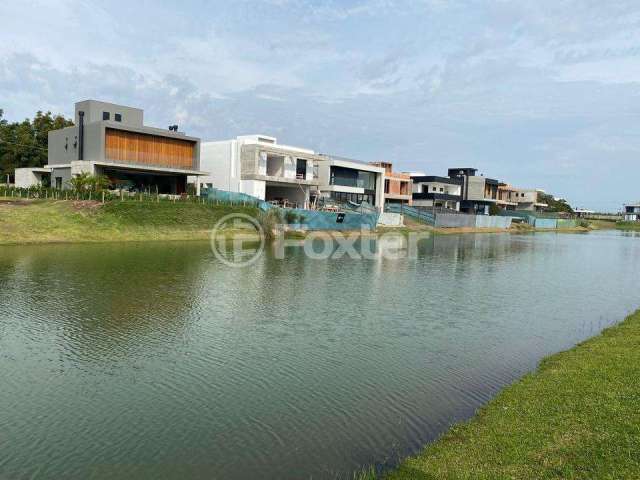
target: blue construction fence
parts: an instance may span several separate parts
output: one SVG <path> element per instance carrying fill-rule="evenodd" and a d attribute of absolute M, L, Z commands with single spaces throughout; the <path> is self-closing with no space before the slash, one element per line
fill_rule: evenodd
<path fill-rule="evenodd" d="M 254 196 L 238 192 L 231 192 L 213 188 L 201 191 L 201 196 L 205 196 L 210 201 L 228 204 L 253 205 L 264 211 L 274 208 L 279 210 L 284 222 L 289 224 L 292 228 L 314 231 L 327 230 L 350 230 L 375 229 L 378 222 L 379 214 L 374 210 L 368 209 L 361 213 L 354 210 L 346 209 L 340 212 L 330 212 L 324 211 L 277 207 Z"/>
<path fill-rule="evenodd" d="M 294 222 L 289 225 L 293 228 L 312 231 L 329 230 L 372 230 L 376 228 L 379 217 L 379 213 L 359 213 L 351 211 L 337 212 L 329 212 L 316 210 L 294 209 L 280 209 L 286 222 L 288 216 L 294 218 Z"/>

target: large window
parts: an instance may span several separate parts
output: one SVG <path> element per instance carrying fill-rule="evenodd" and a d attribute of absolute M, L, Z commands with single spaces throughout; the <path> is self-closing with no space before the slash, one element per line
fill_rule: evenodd
<path fill-rule="evenodd" d="M 341 167 L 333 166 L 331 168 L 331 173 L 330 184 L 333 185 L 364 188 L 366 190 L 375 190 L 376 173 L 372 172 L 364 171 Z"/>
<path fill-rule="evenodd" d="M 331 192 L 330 196 L 333 200 L 344 203 L 351 202 L 356 204 L 360 204 L 363 202 L 365 202 L 372 206 L 376 205 L 375 204 L 375 195 L 371 194 L 360 194 L 340 192 Z"/>

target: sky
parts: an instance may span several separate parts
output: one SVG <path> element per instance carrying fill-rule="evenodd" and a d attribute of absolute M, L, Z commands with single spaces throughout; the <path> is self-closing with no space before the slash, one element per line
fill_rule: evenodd
<path fill-rule="evenodd" d="M 165 3 L 144 1 L 24 0 L 0 2 L 0 106 L 9 120 L 21 120 L 42 109 L 72 117 L 74 102 L 90 98 L 144 108 L 146 124 L 162 127 L 177 123 L 184 132 L 207 141 L 258 133 L 276 136 L 279 142 L 366 161 L 391 161 L 395 169 L 444 176 L 448 167 L 476 166 L 483 175 L 522 187 L 535 187 L 568 199 L 573 206 L 613 212 L 640 197 L 640 5 L 637 1 L 545 0 L 528 1 L 360 0 L 325 1 L 293 0 L 174 1 Z"/>

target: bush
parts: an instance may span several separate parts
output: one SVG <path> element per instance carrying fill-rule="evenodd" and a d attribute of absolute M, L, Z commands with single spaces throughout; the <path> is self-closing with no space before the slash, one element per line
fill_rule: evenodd
<path fill-rule="evenodd" d="M 278 228 L 282 223 L 282 219 L 281 214 L 279 210 L 275 208 L 271 208 L 265 212 L 260 212 L 257 218 L 258 222 L 263 230 L 266 240 L 270 241 L 274 239 L 276 232 Z"/>
<path fill-rule="evenodd" d="M 284 217 L 287 224 L 293 224 L 297 223 L 298 217 L 298 216 L 295 212 L 291 210 L 287 210 L 285 213 Z"/>

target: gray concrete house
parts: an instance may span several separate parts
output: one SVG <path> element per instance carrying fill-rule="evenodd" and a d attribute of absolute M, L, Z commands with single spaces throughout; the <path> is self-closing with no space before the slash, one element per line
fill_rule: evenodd
<path fill-rule="evenodd" d="M 144 126 L 142 109 L 93 100 L 86 100 L 75 104 L 75 126 L 49 132 L 48 141 L 48 163 L 44 169 L 25 169 L 32 172 L 16 172 L 16 186 L 28 186 L 41 180 L 40 176 L 48 171 L 51 177 L 51 186 L 60 189 L 68 188 L 72 176 L 85 172 L 94 175 L 104 175 L 108 178 L 113 188 L 168 194 L 181 194 L 186 191 L 187 177 L 205 175 L 200 170 L 200 139 L 177 131 L 177 126 L 164 129 Z"/>

